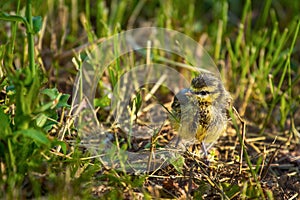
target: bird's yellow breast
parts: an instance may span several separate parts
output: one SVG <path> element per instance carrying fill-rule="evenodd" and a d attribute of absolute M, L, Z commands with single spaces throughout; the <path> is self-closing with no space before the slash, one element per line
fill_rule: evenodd
<path fill-rule="evenodd" d="M 181 124 L 175 126 L 178 130 L 179 135 L 184 138 L 194 138 L 198 140 L 198 142 L 211 143 L 217 140 L 217 139 L 226 129 L 227 124 L 228 120 L 227 118 L 226 111 L 230 97 L 229 93 L 227 92 L 219 79 L 211 74 L 202 73 L 198 76 L 192 80 L 190 88 L 186 88 L 180 91 L 176 96 L 172 105 L 173 110 L 178 118 L 177 123 L 179 122 Z"/>

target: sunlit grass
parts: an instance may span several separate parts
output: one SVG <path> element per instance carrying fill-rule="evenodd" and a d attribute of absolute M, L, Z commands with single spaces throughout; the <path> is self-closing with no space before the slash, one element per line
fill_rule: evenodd
<path fill-rule="evenodd" d="M 0 177 L 1 198 L 36 197 L 45 196 L 52 197 L 53 191 L 59 193 L 52 198 L 91 197 L 102 193 L 104 198 L 123 198 L 123 190 L 131 197 L 141 193 L 148 199 L 151 192 L 142 186 L 149 184 L 148 176 L 135 176 L 106 169 L 99 160 L 90 158 L 90 154 L 83 151 L 79 144 L 79 140 L 70 111 L 67 94 L 71 94 L 75 76 L 80 67 L 89 47 L 100 42 L 107 37 L 126 29 L 145 26 L 155 26 L 177 30 L 191 37 L 200 43 L 210 54 L 220 70 L 223 81 L 233 97 L 233 104 L 251 129 L 246 129 L 245 134 L 253 137 L 272 136 L 275 143 L 277 138 L 283 138 L 283 142 L 294 143 L 299 142 L 299 109 L 300 105 L 299 88 L 300 75 L 299 70 L 299 13 L 299 1 L 274 1 L 268 0 L 259 3 L 246 0 L 243 4 L 232 1 L 206 1 L 202 3 L 195 1 L 118 1 L 114 0 L 110 1 L 99 0 L 95 1 L 48 1 L 44 3 L 33 1 L 31 5 L 25 5 L 26 1 L 12 1 L 0 2 L 0 58 L 1 62 L 0 77 L 1 96 L 0 105 L 0 117 L 2 130 L 0 132 Z M 220 195 L 226 198 L 241 194 L 243 198 L 274 198 L 271 190 L 264 190 L 261 185 L 262 171 L 260 167 L 266 160 L 266 155 L 260 155 L 258 159 L 253 159 L 245 146 L 243 156 L 248 168 L 248 179 L 241 185 L 229 186 L 225 183 L 218 183 L 217 190 L 225 189 Z M 99 87 L 107 89 L 104 84 L 110 84 L 112 90 L 125 70 L 121 66 L 123 59 L 119 58 L 108 69 L 104 83 L 100 79 Z M 103 109 L 109 100 L 104 96 L 97 99 L 101 122 L 108 123 L 104 117 L 112 114 Z M 20 18 L 9 18 L 7 14 L 24 17 L 31 22 L 24 24 Z M 238 134 L 240 129 L 238 121 L 233 118 L 232 123 Z M 71 138 L 72 144 L 65 142 L 67 137 Z M 199 189 L 194 195 L 203 195 Z M 155 56 L 159 57 L 161 52 L 154 52 Z M 39 31 L 33 32 L 34 24 Z M 35 16 L 43 17 L 40 22 Z M 142 104 L 139 98 L 138 108 Z M 130 57 L 128 62 L 136 58 Z M 101 188 L 101 183 L 107 187 Z"/>

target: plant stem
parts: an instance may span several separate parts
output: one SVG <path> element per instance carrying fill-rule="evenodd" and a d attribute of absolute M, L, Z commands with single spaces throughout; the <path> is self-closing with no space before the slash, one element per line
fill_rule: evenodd
<path fill-rule="evenodd" d="M 12 26 L 12 30 L 11 45 L 10 44 L 9 49 L 10 55 L 13 55 L 14 51 L 15 42 L 17 29 L 17 21 L 15 21 Z M 17 9 L 16 14 L 19 15 L 20 9 L 20 0 L 18 0 L 17 7 Z M 10 60 L 9 61 L 10 65 L 13 66 L 13 59 L 12 59 Z"/>
<path fill-rule="evenodd" d="M 33 28 L 32 15 L 31 4 L 31 0 L 27 0 L 26 5 L 26 18 L 30 28 L 28 29 L 27 30 L 28 48 L 28 50 L 29 66 L 31 73 L 32 77 L 35 77 L 36 72 L 34 60 L 34 43 Z"/>

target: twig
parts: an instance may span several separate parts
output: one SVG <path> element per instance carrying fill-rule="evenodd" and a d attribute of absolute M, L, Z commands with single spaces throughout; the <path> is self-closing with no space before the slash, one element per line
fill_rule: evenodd
<path fill-rule="evenodd" d="M 201 175 L 205 178 L 210 185 L 221 193 L 224 198 L 228 200 L 230 199 L 223 191 L 218 185 L 215 181 L 210 178 L 208 173 L 199 163 L 198 167 L 199 166 L 203 172 Z M 199 181 L 199 178 L 195 178 L 198 179 Z"/>
<path fill-rule="evenodd" d="M 261 180 L 264 179 L 267 174 L 268 171 L 274 159 L 277 154 L 277 153 L 279 150 L 280 148 L 281 150 L 282 145 L 282 143 L 274 152 L 271 157 L 266 167 L 266 169 L 261 176 Z"/>
<path fill-rule="evenodd" d="M 147 166 L 147 173 L 151 172 L 150 171 L 151 164 L 152 160 L 152 156 L 154 153 L 154 144 L 155 146 L 153 139 L 155 138 L 151 137 L 151 141 L 149 155 Z"/>
<path fill-rule="evenodd" d="M 154 94 L 166 79 L 167 77 L 166 73 L 165 75 L 164 73 L 160 78 L 155 84 L 147 95 L 146 94 L 145 101 L 148 101 Z"/>
<path fill-rule="evenodd" d="M 232 106 L 233 111 L 234 111 L 236 116 L 237 116 L 240 121 L 242 125 L 242 136 L 241 147 L 240 156 L 239 165 L 240 163 L 239 168 L 239 174 L 241 174 L 243 161 L 243 152 L 245 147 L 244 143 L 245 139 L 246 123 L 240 116 L 238 112 L 234 106 Z"/>

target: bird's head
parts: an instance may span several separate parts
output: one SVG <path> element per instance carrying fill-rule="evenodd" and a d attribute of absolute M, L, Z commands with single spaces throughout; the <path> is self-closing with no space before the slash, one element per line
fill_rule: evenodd
<path fill-rule="evenodd" d="M 228 97 L 228 93 L 225 89 L 220 79 L 212 74 L 208 73 L 202 73 L 196 77 L 192 80 L 190 90 L 191 94 L 187 94 L 193 96 L 193 98 L 200 102 L 206 102 L 209 104 L 213 104 L 217 105 L 218 104 L 222 104 L 226 101 Z"/>

